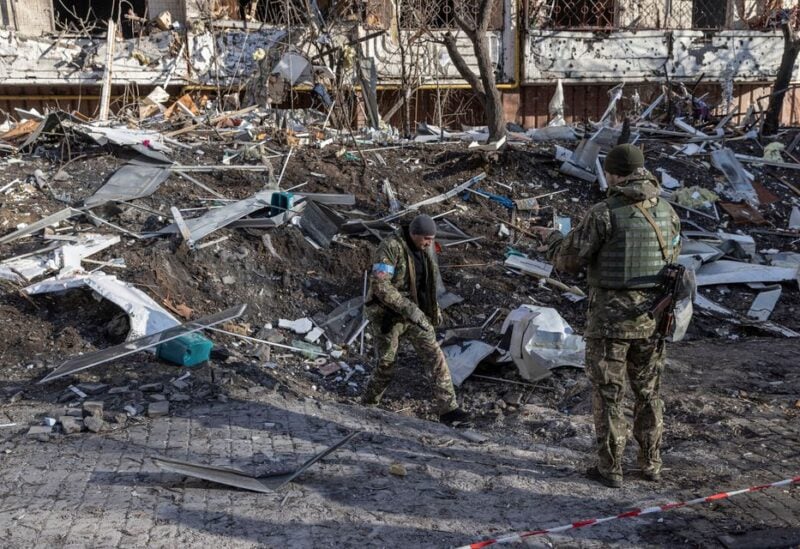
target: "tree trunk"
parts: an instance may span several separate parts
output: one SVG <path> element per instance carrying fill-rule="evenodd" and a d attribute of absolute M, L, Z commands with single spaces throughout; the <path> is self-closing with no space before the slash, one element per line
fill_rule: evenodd
<path fill-rule="evenodd" d="M 479 74 L 475 74 L 467 64 L 456 45 L 455 37 L 451 33 L 447 33 L 444 37 L 444 44 L 455 67 L 461 76 L 465 79 L 477 96 L 484 110 L 486 123 L 488 128 L 490 142 L 499 140 L 506 135 L 506 127 L 500 91 L 497 89 L 494 68 L 491 59 L 487 30 L 491 17 L 492 9 L 494 4 L 492 0 L 483 0 L 474 26 L 456 17 L 459 28 L 470 38 L 477 61 Z"/>
<path fill-rule="evenodd" d="M 497 141 L 506 135 L 506 126 L 500 92 L 497 88 L 495 75 L 490 53 L 488 35 L 479 29 L 475 35 L 473 44 L 484 92 L 484 99 L 483 103 L 490 142 Z"/>
<path fill-rule="evenodd" d="M 791 78 L 795 64 L 800 53 L 800 38 L 795 38 L 790 22 L 784 22 L 782 28 L 784 39 L 784 49 L 781 61 L 773 88 L 764 122 L 761 131 L 761 135 L 774 135 L 778 130 L 780 123 L 780 116 L 786 92 L 791 82 Z"/>

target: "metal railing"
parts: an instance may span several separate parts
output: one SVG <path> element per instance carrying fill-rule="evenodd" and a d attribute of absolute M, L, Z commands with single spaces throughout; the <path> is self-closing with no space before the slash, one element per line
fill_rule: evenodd
<path fill-rule="evenodd" d="M 678 29 L 715 30 L 730 28 L 771 28 L 775 19 L 796 13 L 799 0 L 674 0 L 527 0 L 524 7 L 525 21 L 529 29 L 589 30 Z"/>

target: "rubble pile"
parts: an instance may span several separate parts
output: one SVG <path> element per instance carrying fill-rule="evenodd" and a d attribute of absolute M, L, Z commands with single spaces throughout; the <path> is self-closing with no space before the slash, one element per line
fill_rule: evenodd
<path fill-rule="evenodd" d="M 359 395 L 373 362 L 368 323 L 362 314 L 370 256 L 376 244 L 416 211 L 433 215 L 438 223 L 439 299 L 446 313 L 441 342 L 468 409 L 490 423 L 526 404 L 554 405 L 571 392 L 584 354 L 581 333 L 587 288 L 584 278 L 562 278 L 546 261 L 531 228 L 550 225 L 566 232 L 606 190 L 601 165 L 605 152 L 622 140 L 641 145 L 666 197 L 684 220 L 681 263 L 694 272 L 699 289 L 690 337 L 743 337 L 755 333 L 797 338 L 800 221 L 796 132 L 762 144 L 754 130 L 757 112 L 736 124 L 669 92 L 621 123 L 617 123 L 618 88 L 602 120 L 572 128 L 556 117 L 552 126 L 528 130 L 511 126 L 507 137 L 490 144 L 484 127 L 454 131 L 422 124 L 413 138 L 401 139 L 393 129 L 346 132 L 332 128 L 325 113 L 311 109 L 282 110 L 256 106 L 227 110 L 197 94 L 171 100 L 167 93 L 150 93 L 135 124 L 124 112 L 110 122 L 91 121 L 67 112 L 23 113 L 26 118 L 2 134 L 0 236 L 3 363 L 12 384 L 4 389 L 6 399 L 36 395 L 64 405 L 50 426 L 65 433 L 124 424 L 129 419 L 169 413 L 170 407 L 223 395 L 226 382 L 251 393 L 282 388 L 298 394 L 349 400 Z M 391 405 L 430 414 L 421 388 L 393 389 Z M 100 399 L 105 411 L 86 415 L 86 399 Z"/>

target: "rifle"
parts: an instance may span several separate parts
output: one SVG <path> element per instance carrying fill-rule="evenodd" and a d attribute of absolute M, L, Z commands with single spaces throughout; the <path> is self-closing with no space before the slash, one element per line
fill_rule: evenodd
<path fill-rule="evenodd" d="M 648 313 L 651 318 L 656 318 L 661 315 L 656 331 L 656 333 L 662 341 L 670 334 L 674 320 L 674 309 L 679 299 L 680 293 L 682 290 L 685 266 L 677 264 L 669 264 L 665 269 L 663 286 L 664 290 L 664 294 L 651 308 Z"/>

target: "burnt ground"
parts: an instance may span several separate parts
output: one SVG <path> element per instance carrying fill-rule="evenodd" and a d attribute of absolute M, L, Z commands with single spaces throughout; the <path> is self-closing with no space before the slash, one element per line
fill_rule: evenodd
<path fill-rule="evenodd" d="M 352 347 L 342 359 L 355 368 L 351 376 L 322 376 L 313 361 L 274 349 L 268 364 L 258 346 L 216 333 L 212 336 L 218 348 L 209 364 L 193 371 L 191 388 L 177 389 L 168 383 L 183 372 L 142 353 L 43 386 L 34 383 L 64 359 L 123 341 L 128 319 L 115 307 L 77 289 L 62 295 L 24 297 L 13 284 L 3 282 L 0 308 L 0 423 L 37 424 L 45 416 L 78 402 L 67 386 L 91 382 L 130 389 L 113 395 L 102 389 L 109 431 L 124 430 L 152 420 L 119 417 L 126 404 L 143 411 L 152 397 L 139 386 L 160 381 L 173 413 L 179 415 L 207 402 L 245 401 L 262 402 L 276 397 L 355 405 L 371 368 L 369 340 L 363 357 Z M 741 327 L 698 315 L 686 342 L 673 346 L 671 366 L 666 375 L 667 429 L 665 459 L 668 470 L 663 493 L 689 491 L 696 495 L 720 488 L 734 488 L 796 474 L 797 416 L 800 411 L 800 382 L 796 367 L 796 342 L 767 337 L 757 326 Z M 138 240 L 122 234 L 122 243 L 91 258 L 100 261 L 123 257 L 127 268 L 106 270 L 146 291 L 153 299 L 190 306 L 194 318 L 243 302 L 250 307 L 233 328 L 254 336 L 268 323 L 328 312 L 359 292 L 375 241 L 352 238 L 319 250 L 308 244 L 297 226 L 288 225 L 267 231 L 278 255 L 271 254 L 262 243 L 263 230 L 222 230 L 205 240 L 225 234 L 229 239 L 201 250 L 189 251 L 175 237 Z M 549 144 L 506 149 L 494 163 L 458 145 L 387 148 L 363 153 L 365 164 L 329 149 L 294 151 L 280 187 L 303 185 L 302 192 L 354 193 L 356 206 L 336 208 L 378 218 L 388 212 L 381 181 L 390 179 L 402 203 L 411 204 L 446 191 L 485 169 L 489 177 L 475 187 L 516 199 L 567 189 L 540 201 L 542 208 L 535 216 L 521 211 L 514 223 L 522 227 L 550 222 L 553 210 L 576 221 L 589 206 L 603 197 L 595 186 L 560 175 Z M 539 258 L 539 243 L 512 229 L 511 239 L 496 236 L 500 220 L 509 222 L 509 210 L 494 202 L 473 195 L 467 200 L 458 197 L 424 210 L 432 215 L 456 209 L 447 218 L 471 236 L 484 237 L 476 243 L 444 248 L 439 255 L 445 286 L 465 299 L 445 312 L 445 326 L 476 326 L 497 308 L 503 310 L 484 337 L 493 343 L 506 312 L 524 303 L 554 307 L 581 333 L 585 302 L 575 303 L 534 279 L 512 274 L 501 266 L 508 246 Z M 580 370 L 563 367 L 535 386 L 525 383 L 512 364 L 480 366 L 475 374 L 508 380 L 469 378 L 458 392 L 478 431 L 525 447 L 544 446 L 590 456 L 592 427 L 589 384 Z M 104 150 L 86 149 L 87 157 L 67 163 L 42 157 L 23 157 L 21 163 L 2 163 L 2 184 L 18 178 L 23 182 L 1 197 L 0 230 L 3 234 L 89 196 L 123 161 Z M 796 489 L 785 503 L 795 519 L 751 521 L 744 502 L 698 524 L 651 523 L 639 542 L 657 545 L 713 546 L 722 531 L 744 532 L 768 526 L 798 526 Z M 95 211 L 131 232 L 146 232 L 169 224 L 169 207 L 202 208 L 214 203 L 207 192 L 174 175 L 153 196 L 133 202 L 158 214 L 123 206 Z M 708 230 L 775 232 L 786 227 L 791 207 L 799 198 L 783 183 L 797 180 L 797 171 L 752 167 L 759 183 L 779 200 L 761 208 L 767 226 L 735 225 L 723 211 L 720 222 L 680 211 L 681 215 Z M 408 348 L 399 357 L 396 377 L 382 406 L 403 416 L 432 419 L 428 389 Z M 714 189 L 723 177 L 697 160 L 671 160 L 669 143 L 646 141 L 649 168 L 662 167 L 685 184 Z M 261 173 L 220 170 L 192 175 L 228 198 L 242 199 L 263 188 L 267 177 Z M 797 331 L 800 300 L 797 284 L 787 284 L 770 320 Z M 757 291 L 729 285 L 707 289 L 708 296 L 734 310 L 745 312 Z M 199 143 L 194 150 L 177 150 L 174 156 L 182 165 L 215 164 L 221 157 L 220 145 Z M 759 250 L 799 251 L 796 237 L 752 232 Z M 36 250 L 44 245 L 36 236 L 1 246 L 3 258 Z M 39 167 L 55 192 L 35 187 L 28 177 Z M 731 147 L 754 156 L 762 153 L 749 142 L 731 142 Z M 25 431 L 3 429 L 4 445 Z M 574 475 L 579 463 L 569 463 L 559 474 Z M 72 228 L 83 231 L 91 225 L 77 217 Z M 52 178 L 60 168 L 70 176 L 57 182 Z M 292 333 L 271 334 L 291 344 Z M 562 279 L 585 289 L 583 279 Z"/>

